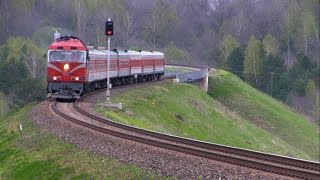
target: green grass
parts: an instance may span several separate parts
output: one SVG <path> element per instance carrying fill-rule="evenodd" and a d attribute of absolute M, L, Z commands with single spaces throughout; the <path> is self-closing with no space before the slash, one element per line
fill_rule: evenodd
<path fill-rule="evenodd" d="M 139 168 L 133 165 L 125 164 L 112 159 L 103 157 L 89 151 L 82 150 L 59 139 L 49 134 L 44 133 L 35 125 L 28 120 L 27 112 L 32 108 L 32 104 L 10 114 L 5 118 L 0 120 L 0 179 L 107 179 L 159 179 L 162 178 L 148 171 Z M 23 136 L 21 138 L 18 128 L 20 123 L 23 123 Z"/>
<path fill-rule="evenodd" d="M 182 73 L 187 72 L 191 72 L 192 70 L 181 67 L 166 67 L 165 70 L 165 72 L 181 72 Z"/>
<path fill-rule="evenodd" d="M 247 120 L 237 113 L 214 99 L 206 93 L 191 85 L 185 84 L 180 84 L 167 83 L 159 85 L 155 85 L 144 88 L 133 90 L 119 95 L 111 99 L 115 102 L 121 102 L 124 106 L 124 110 L 106 110 L 98 107 L 97 111 L 107 117 L 120 122 L 143 128 L 166 133 L 217 143 L 240 147 L 255 150 L 309 159 L 314 159 L 313 154 L 301 150 L 299 146 L 294 146 L 288 143 L 279 137 L 272 134 Z"/>
<path fill-rule="evenodd" d="M 208 93 L 215 99 L 223 104 L 231 110 L 238 114 L 243 118 L 262 128 L 294 147 L 304 152 L 309 155 L 311 159 L 319 161 L 320 156 L 319 147 L 319 129 L 314 124 L 310 123 L 307 119 L 295 112 L 287 106 L 282 103 L 259 91 L 258 91 L 247 84 L 234 75 L 228 72 L 220 70 L 209 77 L 209 89 Z"/>

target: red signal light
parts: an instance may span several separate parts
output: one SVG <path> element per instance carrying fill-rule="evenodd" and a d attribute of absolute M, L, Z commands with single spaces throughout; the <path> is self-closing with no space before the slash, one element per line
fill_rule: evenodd
<path fill-rule="evenodd" d="M 111 36 L 113 35 L 113 21 L 108 20 L 107 22 L 106 20 L 106 29 L 105 33 L 107 33 L 104 35 Z"/>

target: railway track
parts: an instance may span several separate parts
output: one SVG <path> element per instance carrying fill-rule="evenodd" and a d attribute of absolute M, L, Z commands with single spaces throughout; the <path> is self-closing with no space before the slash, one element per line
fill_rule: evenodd
<path fill-rule="evenodd" d="M 308 161 L 264 153 L 226 146 L 199 141 L 165 134 L 155 132 L 130 126 L 109 120 L 93 114 L 81 108 L 81 103 L 84 99 L 90 97 L 92 94 L 100 92 L 98 91 L 93 93 L 85 95 L 84 97 L 71 104 L 69 108 L 73 108 L 74 114 L 78 113 L 81 114 L 82 118 L 72 116 L 63 112 L 59 106 L 60 103 L 56 101 L 52 103 L 52 108 L 55 113 L 67 120 L 78 125 L 83 126 L 96 131 L 129 140 L 166 149 L 193 155 L 237 165 L 285 176 L 303 179 L 320 179 L 320 163 Z M 113 89 L 120 89 L 124 87 L 116 87 Z M 91 119 L 89 120 L 83 120 L 85 119 Z"/>

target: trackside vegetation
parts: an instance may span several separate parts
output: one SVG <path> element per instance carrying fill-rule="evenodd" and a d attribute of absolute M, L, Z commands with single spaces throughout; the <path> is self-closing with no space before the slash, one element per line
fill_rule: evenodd
<path fill-rule="evenodd" d="M 159 179 L 162 178 L 149 172 L 132 165 L 124 164 L 112 159 L 100 156 L 90 151 L 82 150 L 40 130 L 41 129 L 28 120 L 28 113 L 31 109 L 33 105 L 27 105 L 27 106 L 9 114 L 4 118 L 0 119 L 0 179 L 107 179 Z M 22 138 L 19 130 L 19 124 L 23 123 L 23 131 Z"/>
<path fill-rule="evenodd" d="M 116 121 L 143 128 L 161 132 L 185 137 L 243 148 L 294 157 L 312 160 L 318 160 L 317 149 L 319 132 L 305 119 L 299 115 L 293 112 L 286 106 L 257 91 L 260 96 L 253 96 L 258 103 L 272 102 L 272 105 L 255 105 L 254 103 L 246 113 L 257 117 L 263 121 L 259 124 L 255 123 L 241 112 L 243 107 L 236 107 L 232 109 L 222 96 L 221 99 L 218 93 L 222 94 L 234 91 L 229 89 L 218 91 L 215 95 L 216 86 L 224 86 L 218 82 L 229 81 L 224 76 L 212 75 L 210 78 L 210 89 L 209 95 L 190 84 L 176 84 L 169 82 L 162 84 L 150 86 L 120 94 L 113 98 L 113 102 L 120 102 L 124 104 L 124 110 L 106 110 L 98 107 L 97 111 L 103 115 Z M 262 126 L 274 120 L 264 120 L 266 118 L 278 119 L 285 118 L 286 127 L 282 126 L 276 127 L 276 123 L 272 124 L 277 134 Z M 238 79 L 236 84 L 232 81 L 228 82 L 229 84 L 248 88 L 246 89 L 238 89 L 241 93 L 251 95 L 254 89 Z M 219 71 L 218 74 L 222 73 L 233 75 L 224 71 Z M 230 103 L 234 97 L 237 101 L 237 97 L 230 96 Z M 256 101 L 248 101 L 243 103 L 249 104 Z M 294 138 L 302 142 L 293 142 Z M 276 118 L 280 113 L 285 113 L 277 118 Z M 258 114 L 261 110 L 266 112 Z"/>

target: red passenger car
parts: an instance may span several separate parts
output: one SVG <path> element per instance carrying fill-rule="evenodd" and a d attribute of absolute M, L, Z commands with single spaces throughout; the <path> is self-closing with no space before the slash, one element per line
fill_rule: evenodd
<path fill-rule="evenodd" d="M 68 99 L 75 99 L 80 97 L 84 93 L 96 89 L 107 87 L 107 58 L 108 52 L 107 50 L 95 49 L 91 47 L 87 47 L 80 39 L 70 36 L 66 36 L 57 39 L 49 46 L 48 51 L 47 73 L 48 87 L 48 93 L 50 93 L 53 98 Z M 112 85 L 119 85 L 134 82 L 135 78 L 139 81 L 158 79 L 164 74 L 164 54 L 160 52 L 138 51 L 126 51 L 114 50 L 110 52 L 110 81 Z"/>

